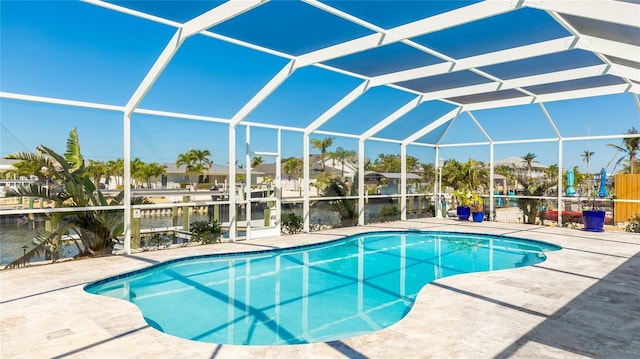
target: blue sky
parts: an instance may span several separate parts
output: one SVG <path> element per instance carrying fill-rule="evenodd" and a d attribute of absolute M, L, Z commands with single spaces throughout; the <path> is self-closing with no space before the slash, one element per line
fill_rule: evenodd
<path fill-rule="evenodd" d="M 127 102 L 174 32 L 174 28 L 83 3 L 71 1 L 2 1 L 0 5 L 0 90 L 6 92 L 122 106 Z M 197 35 L 187 40 L 141 103 L 142 108 L 229 119 L 289 61 L 280 57 L 247 49 L 202 35 Z M 62 153 L 69 130 L 78 128 L 82 151 L 87 159 L 105 160 L 123 157 L 123 124 L 122 113 L 4 99 L 0 99 L 0 156 L 17 151 L 32 151 L 41 143 Z M 286 126 L 305 127 L 363 81 L 316 67 L 307 67 L 297 71 L 245 120 Z M 228 162 L 228 130 L 225 124 L 136 114 L 132 118 L 132 156 L 151 162 L 170 163 L 191 147 L 211 150 L 215 164 Z M 619 135 L 634 126 L 640 129 L 640 116 L 631 93 L 544 104 L 563 136 Z M 322 17 L 293 23 L 300 30 L 275 29 L 276 25 L 259 21 L 259 12 L 249 16 L 213 29 L 296 54 L 327 45 L 327 37 L 359 37 L 371 31 L 337 22 L 328 34 L 316 35 L 314 21 L 324 21 Z M 476 119 L 495 141 L 553 138 L 554 132 L 538 104 L 472 112 Z M 415 96 L 389 87 L 375 87 L 324 125 L 321 130 L 359 134 L 411 100 Z M 514 44 L 503 34 L 494 42 L 485 44 L 487 34 L 482 23 L 444 31 L 416 39 L 421 43 L 456 56 L 475 55 L 471 47 L 448 49 L 448 39 L 460 37 L 462 32 L 471 31 L 476 36 L 466 40 L 479 43 L 489 52 Z M 450 104 L 430 100 L 376 135 L 400 140 L 453 108 Z M 580 155 L 588 148 L 595 153 L 590 164 L 593 172 L 607 165 L 615 153 L 606 143 L 620 144 L 620 139 L 609 140 L 565 142 L 564 166 L 587 166 Z M 330 3 L 335 6 L 358 10 L 363 18 L 386 27 L 394 26 L 415 16 L 428 14 L 433 8 L 414 8 L 421 3 L 407 2 L 397 16 L 385 16 L 384 8 L 364 7 L 358 2 Z M 527 10 L 498 18 L 491 26 L 502 27 L 528 22 L 537 28 L 538 40 L 564 36 L 564 30 L 555 25 L 543 26 L 546 15 Z M 557 142 L 496 146 L 495 159 L 534 153 L 542 164 L 558 163 Z M 486 141 L 467 113 L 463 113 L 456 119 L 443 143 Z M 440 155 L 445 158 L 489 160 L 488 146 L 443 148 Z M 275 130 L 252 128 L 252 149 L 271 152 L 276 151 Z M 376 56 L 386 68 L 394 68 L 407 50 L 397 46 L 359 56 Z M 302 155 L 302 137 L 300 133 L 283 131 L 283 157 Z M 371 141 L 366 144 L 366 156 L 374 159 L 380 153 L 400 153 L 400 145 Z M 431 148 L 411 146 L 407 152 L 425 162 L 433 162 L 434 153 Z M 244 162 L 245 126 L 237 128 L 238 160 Z M 201 9 L 184 7 L 183 12 L 165 13 L 182 22 Z M 333 145 L 357 151 L 357 139 L 336 138 Z M 501 75 L 508 76 L 531 68 L 520 63 Z M 300 4 L 293 11 L 300 17 L 316 10 Z M 421 140 L 431 143 L 443 133 L 444 126 Z M 588 65 L 594 59 L 574 54 L 576 60 Z M 257 10 L 278 13 L 278 3 Z M 354 66 L 355 57 L 342 59 L 339 65 Z M 271 38 L 263 34 L 272 29 L 280 36 Z M 207 3 L 199 2 L 190 5 L 204 7 Z M 418 61 L 433 62 L 426 56 Z M 438 1 L 438 6 L 453 6 Z"/>

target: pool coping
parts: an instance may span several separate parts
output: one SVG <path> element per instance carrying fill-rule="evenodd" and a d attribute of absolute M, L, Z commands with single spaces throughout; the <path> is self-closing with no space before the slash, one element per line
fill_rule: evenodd
<path fill-rule="evenodd" d="M 243 358 L 301 356 L 319 358 L 357 357 L 361 358 L 472 357 L 630 357 L 640 351 L 640 301 L 628 293 L 640 293 L 640 235 L 617 232 L 594 233 L 572 229 L 489 222 L 478 223 L 439 219 L 417 219 L 406 221 L 231 243 L 144 252 L 129 256 L 114 256 L 30 267 L 0 272 L 1 353 L 3 358 L 24 357 L 34 358 L 67 357 L 139 357 L 160 356 Z M 380 331 L 334 342 L 284 346 L 252 346 L 218 345 L 188 341 L 159 332 L 148 326 L 133 304 L 116 299 L 92 295 L 82 290 L 87 283 L 162 261 L 185 256 L 290 247 L 321 242 L 363 232 L 410 229 L 482 233 L 542 241 L 562 246 L 564 250 L 545 253 L 547 260 L 537 266 L 448 277 L 436 281 L 422 288 L 411 312 L 399 322 Z"/>

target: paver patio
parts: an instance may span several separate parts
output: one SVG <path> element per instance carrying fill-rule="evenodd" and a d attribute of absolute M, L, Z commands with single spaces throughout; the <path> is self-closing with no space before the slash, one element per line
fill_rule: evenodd
<path fill-rule="evenodd" d="M 98 358 L 153 357 L 210 358 L 500 358 L 508 357 L 535 358 L 636 358 L 640 356 L 640 235 L 620 232 L 591 233 L 573 229 L 514 224 L 461 222 L 444 219 L 418 219 L 409 221 L 333 230 L 316 233 L 141 253 L 129 256 L 115 256 L 30 267 L 0 272 L 1 358 L 46 358 L 61 357 Z M 510 270 L 468 274 L 440 279 L 424 287 L 409 314 L 399 322 L 384 330 L 335 342 L 285 346 L 241 346 L 200 343 L 174 337 L 157 331 L 148 325 L 133 304 L 119 300 L 85 293 L 82 286 L 91 281 L 181 256 L 290 246 L 327 240 L 359 232 L 394 228 L 410 228 L 499 234 L 545 241 L 562 246 L 564 250 L 547 253 L 547 260 L 537 265 Z"/>

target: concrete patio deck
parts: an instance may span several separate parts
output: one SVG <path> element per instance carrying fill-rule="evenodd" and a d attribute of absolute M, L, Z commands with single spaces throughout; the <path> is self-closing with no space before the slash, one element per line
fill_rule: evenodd
<path fill-rule="evenodd" d="M 394 223 L 327 231 L 317 233 L 149 252 L 128 256 L 115 256 L 30 267 L 0 272 L 0 358 L 44 358 L 67 357 L 90 358 L 177 358 L 526 358 L 640 358 L 640 235 L 617 232 L 592 233 L 571 229 L 517 224 L 460 222 L 451 220 L 421 219 Z M 200 343 L 174 337 L 157 331 L 148 325 L 133 304 L 120 300 L 84 293 L 83 286 L 89 282 L 173 258 L 198 254 L 258 250 L 324 241 L 353 233 L 393 228 L 411 228 L 496 234 L 546 241 L 564 247 L 561 251 L 547 253 L 548 260 L 535 266 L 443 278 L 423 287 L 411 312 L 399 322 L 381 331 L 334 342 L 286 346 L 241 346 Z"/>

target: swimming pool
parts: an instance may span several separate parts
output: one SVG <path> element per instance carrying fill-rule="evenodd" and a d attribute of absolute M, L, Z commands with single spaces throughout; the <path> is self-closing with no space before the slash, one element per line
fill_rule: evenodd
<path fill-rule="evenodd" d="M 85 287 L 86 292 L 128 300 L 138 306 L 149 325 L 165 333 L 191 340 L 223 344 L 256 345 L 279 345 L 331 341 L 379 330 L 395 323 L 408 313 L 420 289 L 430 282 L 443 277 L 465 273 L 513 268 L 540 263 L 547 258 L 542 252 L 561 249 L 550 244 L 501 236 L 442 232 L 395 231 L 365 233 L 321 244 L 255 253 L 208 255 L 177 259 L 89 284 Z"/>

